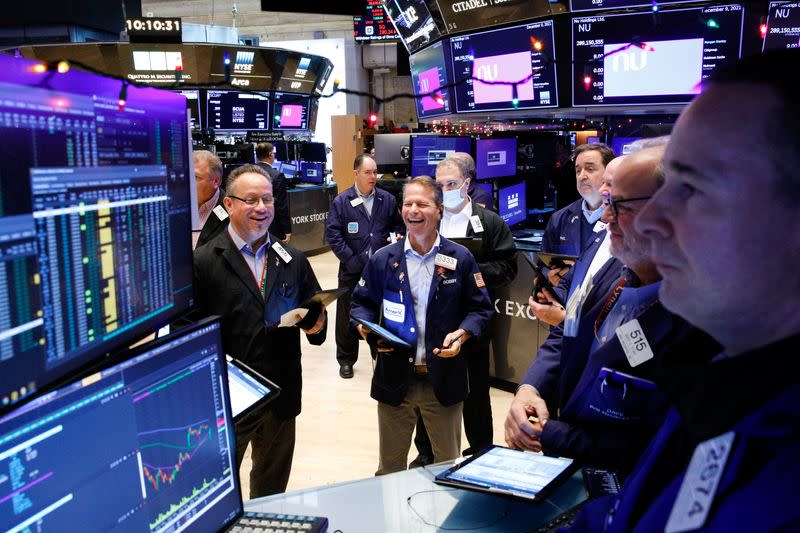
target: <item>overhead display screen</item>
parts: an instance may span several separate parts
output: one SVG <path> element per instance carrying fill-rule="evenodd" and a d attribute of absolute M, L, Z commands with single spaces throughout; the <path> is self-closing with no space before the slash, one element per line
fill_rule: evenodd
<path fill-rule="evenodd" d="M 566 12 L 566 1 L 552 0 L 436 0 L 445 23 L 445 28 L 448 33 L 460 32 L 516 22 L 543 16 L 550 16 Z"/>
<path fill-rule="evenodd" d="M 741 56 L 741 39 L 743 20 L 743 7 L 739 4 L 661 11 L 656 23 L 651 13 L 642 13 L 572 18 L 573 55 L 573 106 L 670 104 L 688 102 L 701 91 L 700 84 L 718 67 L 735 61 Z"/>
<path fill-rule="evenodd" d="M 792 49 L 800 47 L 800 2 L 787 2 L 778 1 L 770 3 L 767 24 L 768 30 L 763 42 L 763 50 L 778 49 Z"/>
<path fill-rule="evenodd" d="M 413 52 L 442 36 L 442 32 L 434 20 L 424 0 L 386 0 L 384 6 L 387 14 L 392 21 L 403 43 L 409 52 Z"/>
<path fill-rule="evenodd" d="M 364 15 L 353 16 L 354 32 L 354 37 L 356 41 L 375 41 L 391 39 L 396 39 L 398 35 L 384 8 L 382 0 L 367 0 Z"/>
<path fill-rule="evenodd" d="M 187 90 L 185 91 L 179 91 L 179 93 L 185 96 L 187 100 L 187 108 L 189 109 L 191 118 L 191 128 L 196 129 L 202 126 L 200 119 L 199 104 L 199 91 L 195 90 Z"/>
<path fill-rule="evenodd" d="M 570 0 L 570 11 L 604 10 L 633 7 L 649 7 L 653 5 L 653 0 Z M 659 0 L 657 4 L 682 3 L 692 2 L 697 0 Z"/>
<path fill-rule="evenodd" d="M 450 38 L 454 81 L 458 82 L 455 88 L 457 112 L 470 112 L 520 109 L 558 106 L 553 21 L 545 20 L 539 22 Z M 516 93 L 517 105 L 512 101 Z"/>
<path fill-rule="evenodd" d="M 450 50 L 448 41 L 440 41 L 414 54 L 409 57 L 412 79 L 415 95 L 428 95 L 415 99 L 416 107 L 419 118 L 428 118 L 451 113 L 453 109 L 451 98 L 452 88 L 439 89 L 452 82 L 450 66 Z"/>
<path fill-rule="evenodd" d="M 283 93 L 275 92 L 273 102 L 274 107 L 273 116 L 273 129 L 280 130 L 295 129 L 308 129 L 309 96 L 287 93 Z"/>
<path fill-rule="evenodd" d="M 217 130 L 230 130 L 239 131 L 265 129 L 269 129 L 269 99 L 267 93 L 244 93 L 236 91 L 209 91 L 207 93 L 207 127 Z"/>

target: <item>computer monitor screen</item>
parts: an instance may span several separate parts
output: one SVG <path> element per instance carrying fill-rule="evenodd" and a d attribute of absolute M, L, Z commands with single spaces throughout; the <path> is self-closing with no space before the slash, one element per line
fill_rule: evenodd
<path fill-rule="evenodd" d="M 304 161 L 321 162 L 325 162 L 327 159 L 327 154 L 326 145 L 321 142 L 305 142 L 300 144 L 300 159 Z"/>
<path fill-rule="evenodd" d="M 800 47 L 800 2 L 773 1 L 769 3 L 769 8 L 767 22 L 767 33 L 763 41 L 763 50 L 778 49 L 794 49 Z"/>
<path fill-rule="evenodd" d="M 614 152 L 617 156 L 628 155 L 631 151 L 631 147 L 635 141 L 637 141 L 642 137 L 614 137 L 611 142 L 611 146 Z"/>
<path fill-rule="evenodd" d="M 411 136 L 412 141 L 411 148 L 411 176 L 415 177 L 423 175 L 434 177 L 437 164 L 442 160 L 455 152 L 472 153 L 472 139 L 468 137 L 452 137 L 432 135 Z"/>
<path fill-rule="evenodd" d="M 451 49 L 454 79 L 458 83 L 455 89 L 457 112 L 469 112 L 551 107 L 558 107 L 558 95 L 555 63 L 556 57 L 552 19 L 496 30 L 475 33 L 451 38 Z M 516 106 L 513 101 L 515 95 L 517 99 Z"/>
<path fill-rule="evenodd" d="M 301 167 L 302 181 L 309 183 L 324 183 L 325 179 L 324 168 L 324 163 L 311 162 L 301 161 Z"/>
<path fill-rule="evenodd" d="M 269 129 L 269 100 L 268 93 L 247 93 L 235 91 L 214 91 L 208 90 L 207 95 L 207 127 L 212 129 L 234 131 L 257 130 Z"/>
<path fill-rule="evenodd" d="M 392 21 L 403 43 L 409 52 L 413 52 L 434 41 L 442 35 L 442 31 L 437 25 L 433 18 L 425 0 L 391 0 L 383 3 L 387 14 Z"/>
<path fill-rule="evenodd" d="M 653 5 L 652 0 L 570 0 L 570 11 L 577 11 L 600 10 L 616 9 L 634 7 L 649 7 Z M 659 0 L 657 4 L 685 3 L 695 1 L 693 0 Z"/>
<path fill-rule="evenodd" d="M 516 163 L 517 145 L 516 138 L 492 138 L 488 139 L 480 139 L 476 141 L 476 171 L 478 179 L 486 179 L 490 178 L 512 176 L 516 175 Z"/>
<path fill-rule="evenodd" d="M 526 184 L 523 182 L 509 187 L 500 188 L 498 192 L 498 213 L 509 227 L 525 222 L 527 218 L 526 201 Z"/>
<path fill-rule="evenodd" d="M 375 160 L 379 170 L 383 167 L 404 165 L 408 165 L 410 152 L 410 134 L 406 133 L 399 133 L 395 134 L 378 134 L 373 137 L 375 150 Z"/>
<path fill-rule="evenodd" d="M 145 335 L 192 305 L 189 140 L 184 96 L 168 91 L 127 86 L 127 104 L 119 108 L 120 81 L 73 70 L 65 73 L 34 71 L 34 62 L 0 54 L 0 278 L 0 411 L 82 366 Z"/>
<path fill-rule="evenodd" d="M 398 38 L 397 32 L 386 12 L 382 0 L 366 0 L 363 13 L 353 17 L 354 37 L 355 41 L 378 41 Z"/>
<path fill-rule="evenodd" d="M 295 178 L 297 174 L 297 161 L 292 161 L 290 162 L 283 162 L 281 167 L 281 171 L 285 176 L 286 178 L 291 179 Z"/>
<path fill-rule="evenodd" d="M 743 19 L 743 7 L 739 3 L 721 6 L 701 7 L 660 11 L 656 19 L 650 12 L 575 18 L 572 19 L 573 43 L 573 102 L 575 106 L 670 104 L 687 103 L 701 91 L 700 83 L 718 67 L 735 61 L 740 57 Z"/>
<path fill-rule="evenodd" d="M 147 531 L 155 533 L 179 531 L 217 531 L 241 506 L 226 370 L 218 322 L 204 323 L 169 336 L 124 362 L 35 399 L 0 420 L 0 465 L 6 481 L 0 503 L 0 528 L 4 531 L 51 531 L 86 528 L 98 531 Z"/>
<path fill-rule="evenodd" d="M 273 143 L 275 150 L 275 158 L 279 161 L 286 161 L 294 159 L 294 153 L 290 154 L 289 147 L 289 143 L 284 141 L 277 141 Z"/>
<path fill-rule="evenodd" d="M 202 127 L 199 109 L 199 91 L 190 91 L 178 91 L 187 98 L 187 106 L 190 112 L 191 118 L 191 129 L 197 129 Z"/>
<path fill-rule="evenodd" d="M 303 130 L 308 129 L 308 123 L 309 105 L 310 97 L 307 95 L 275 92 L 273 99 L 274 110 L 273 113 L 273 130 Z"/>
<path fill-rule="evenodd" d="M 454 111 L 451 97 L 452 93 L 452 88 L 439 89 L 448 85 L 453 81 L 450 56 L 450 48 L 447 40 L 436 43 L 416 53 L 412 54 L 409 58 L 413 87 L 416 96 L 427 95 L 415 100 L 418 118 L 428 118 L 448 114 Z"/>

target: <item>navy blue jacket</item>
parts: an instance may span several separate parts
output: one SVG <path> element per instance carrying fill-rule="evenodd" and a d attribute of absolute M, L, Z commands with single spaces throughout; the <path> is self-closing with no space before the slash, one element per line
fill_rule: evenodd
<path fill-rule="evenodd" d="M 493 308 L 476 262 L 471 253 L 464 247 L 441 237 L 439 253 L 457 259 L 455 271 L 436 266 L 428 298 L 425 339 L 426 357 L 431 383 L 438 401 L 445 406 L 452 405 L 464 400 L 469 392 L 466 355 L 462 352 L 453 358 L 442 358 L 431 353 L 434 348 L 441 348 L 445 335 L 461 328 L 478 338 L 483 334 L 493 313 Z M 383 248 L 372 256 L 353 294 L 351 316 L 379 323 L 412 345 L 412 350 L 396 350 L 390 353 L 378 353 L 372 382 L 371 395 L 375 400 L 397 406 L 405 399 L 414 364 L 416 349 L 416 322 L 404 251 L 404 242 L 400 241 Z M 404 306 L 404 324 L 384 319 L 383 311 L 387 303 Z M 468 339 L 467 344 L 476 340 Z"/>
<path fill-rule="evenodd" d="M 539 348 L 534 359 L 520 383 L 534 386 L 549 406 L 557 405 L 559 400 L 558 392 L 558 381 L 561 370 L 561 363 L 563 324 L 551 328 L 549 336 Z M 599 302 L 604 302 L 620 279 L 623 267 L 620 261 L 612 257 L 593 276 L 593 288 L 588 295 L 581 310 L 581 320 Z M 579 287 L 599 247 L 602 238 L 598 237 L 569 271 L 567 276 L 555 288 L 565 303 L 572 291 Z"/>
<path fill-rule="evenodd" d="M 579 256 L 592 244 L 595 234 L 583 215 L 582 206 L 583 199 L 581 198 L 553 214 L 546 227 L 542 240 L 542 252 L 564 254 Z"/>
<path fill-rule="evenodd" d="M 363 203 L 355 207 L 350 202 L 358 197 L 354 186 L 341 193 L 333 200 L 326 224 L 325 239 L 340 262 L 338 277 L 341 281 L 358 279 L 370 256 L 370 251 L 374 253 L 388 243 L 389 231 L 404 232 L 403 225 L 394 197 L 386 191 L 376 187 L 371 216 L 368 216 Z"/>
<path fill-rule="evenodd" d="M 800 475 L 800 431 L 800 378 L 794 368 L 800 349 L 800 334 L 743 355 L 721 358 L 709 363 L 696 360 L 693 353 L 673 354 L 664 360 L 658 381 L 674 405 L 664 423 L 626 482 L 621 494 L 593 501 L 578 516 L 570 531 L 643 532 L 663 532 L 673 508 L 693 453 L 698 444 L 731 431 L 735 436 L 703 526 L 695 531 L 727 533 L 734 531 L 796 531 L 800 520 L 800 508 L 797 504 L 797 480 Z"/>
<path fill-rule="evenodd" d="M 467 193 L 472 201 L 479 204 L 484 208 L 488 210 L 495 211 L 492 196 L 488 193 L 478 184 L 476 179 L 472 179 L 470 182 Z"/>
<path fill-rule="evenodd" d="M 658 302 L 636 317 L 654 354 L 654 358 L 633 368 L 628 361 L 616 334 L 594 352 L 589 354 L 595 337 L 594 323 L 605 303 L 603 299 L 583 316 L 577 337 L 562 339 L 557 409 L 553 418 L 545 424 L 541 439 L 545 452 L 572 457 L 583 462 L 626 472 L 630 471 L 663 420 L 668 406 L 666 399 L 655 383 L 658 358 L 671 351 L 690 351 L 709 358 L 720 348 L 710 337 L 667 310 Z M 619 376 L 601 377 L 603 367 L 648 381 L 640 382 Z"/>

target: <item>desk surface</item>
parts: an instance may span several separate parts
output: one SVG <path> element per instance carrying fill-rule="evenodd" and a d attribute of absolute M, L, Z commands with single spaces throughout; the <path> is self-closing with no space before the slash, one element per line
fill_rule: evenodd
<path fill-rule="evenodd" d="M 389 475 L 302 490 L 257 499 L 245 502 L 245 510 L 286 514 L 303 514 L 329 517 L 329 532 L 340 530 L 344 533 L 400 532 L 404 533 L 440 531 L 454 529 L 484 533 L 497 532 L 524 532 L 533 530 L 585 499 L 585 495 L 580 470 L 546 501 L 538 503 L 530 503 L 510 498 L 451 488 L 433 484 L 433 477 L 451 465 L 445 464 L 409 470 Z"/>

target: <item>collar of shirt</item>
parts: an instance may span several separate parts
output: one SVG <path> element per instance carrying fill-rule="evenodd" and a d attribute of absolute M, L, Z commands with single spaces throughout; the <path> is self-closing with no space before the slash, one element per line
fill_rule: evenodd
<path fill-rule="evenodd" d="M 202 228 L 216 205 L 219 199 L 220 194 L 220 190 L 218 187 L 215 192 L 210 199 L 199 207 L 199 215 L 200 227 Z"/>
<path fill-rule="evenodd" d="M 251 246 L 243 239 L 238 234 L 230 224 L 228 227 L 228 232 L 235 244 L 237 248 L 241 253 L 253 256 L 260 255 L 261 252 L 270 246 L 270 237 L 268 232 L 267 234 L 265 243 L 257 250 L 253 250 Z"/>
<path fill-rule="evenodd" d="M 595 223 L 600 219 L 604 209 L 602 202 L 598 208 L 593 211 L 589 209 L 587 204 L 584 199 L 581 204 L 581 208 L 584 216 L 587 221 L 591 224 Z"/>
<path fill-rule="evenodd" d="M 404 240 L 404 253 L 407 257 L 410 253 L 420 258 L 428 258 L 431 254 L 438 253 L 439 247 L 440 247 L 441 235 L 437 232 L 436 238 L 431 249 L 423 255 L 420 254 L 413 249 L 410 242 L 410 240 L 407 236 Z"/>
<path fill-rule="evenodd" d="M 441 232 L 447 237 L 459 238 L 466 237 L 467 225 L 473 212 L 472 206 L 472 202 L 468 201 L 465 207 L 460 211 L 456 213 L 452 213 L 444 208 L 444 214 L 440 226 Z"/>
<path fill-rule="evenodd" d="M 373 187 L 373 189 L 369 195 L 364 195 L 359 189 L 355 182 L 353 186 L 358 197 L 360 197 L 365 200 L 366 200 L 374 198 L 375 194 L 375 187 Z"/>

